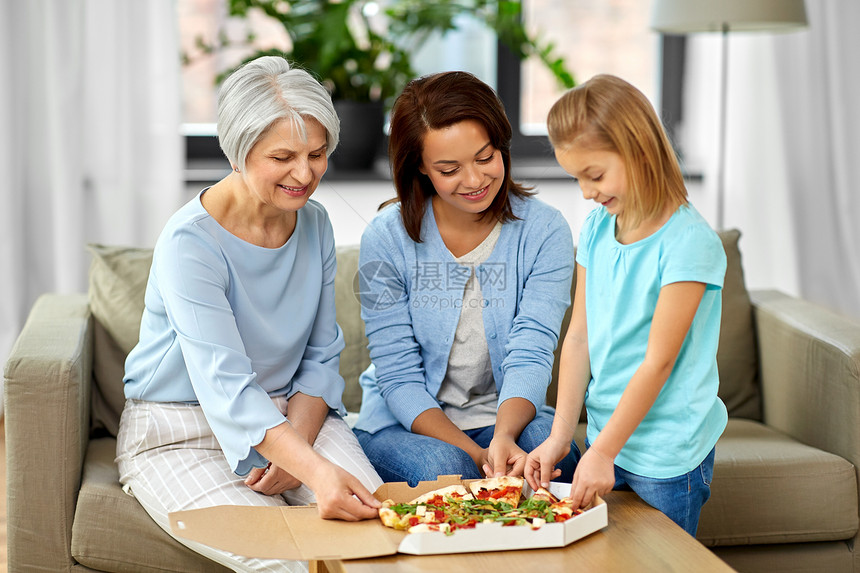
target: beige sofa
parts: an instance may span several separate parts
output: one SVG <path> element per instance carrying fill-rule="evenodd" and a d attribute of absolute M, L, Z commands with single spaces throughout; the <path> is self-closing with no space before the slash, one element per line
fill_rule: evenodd
<path fill-rule="evenodd" d="M 722 233 L 729 260 L 720 351 L 721 394 L 731 413 L 729 425 L 717 447 L 712 499 L 703 510 L 698 538 L 739 571 L 860 571 L 860 558 L 855 548 L 858 537 L 858 492 L 856 466 L 860 461 L 860 324 L 808 303 L 776 292 L 753 292 L 752 304 L 743 284 L 737 232 Z M 89 293 L 78 295 L 46 294 L 37 301 L 5 367 L 5 387 L 7 458 L 8 554 L 10 571 L 217 571 L 223 569 L 186 549 L 161 531 L 135 501 L 121 491 L 114 462 L 115 434 L 123 400 L 121 380 L 124 356 L 137 340 L 143 289 L 152 253 L 146 250 L 94 246 Z M 357 266 L 357 248 L 341 248 L 336 288 L 339 320 L 348 341 L 341 358 L 341 371 L 348 383 L 344 402 L 355 412 L 361 398 L 356 378 L 368 362 L 354 279 Z"/>

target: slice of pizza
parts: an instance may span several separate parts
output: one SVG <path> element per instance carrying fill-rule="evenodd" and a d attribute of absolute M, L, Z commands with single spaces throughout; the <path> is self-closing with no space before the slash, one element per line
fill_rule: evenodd
<path fill-rule="evenodd" d="M 532 495 L 530 499 L 546 501 L 551 504 L 559 502 L 559 499 L 547 489 L 543 487 L 539 487 Z"/>
<path fill-rule="evenodd" d="M 430 524 L 439 525 L 448 523 L 447 508 L 423 503 L 395 503 L 390 499 L 382 502 L 382 507 L 377 511 L 384 526 L 399 530 L 410 530 L 418 524 Z"/>
<path fill-rule="evenodd" d="M 391 508 L 396 505 L 391 499 L 386 499 L 382 504 L 378 511 L 380 519 L 385 526 L 398 530 L 408 530 L 410 526 L 418 522 L 412 519 L 416 515 L 411 511 L 407 511 L 402 514 Z"/>
<path fill-rule="evenodd" d="M 447 505 L 446 498 L 452 498 L 457 500 L 464 499 L 471 499 L 471 495 L 462 484 L 456 484 L 431 491 L 421 495 L 414 499 L 408 503 L 415 504 L 427 504 L 441 507 Z"/>
<path fill-rule="evenodd" d="M 550 508 L 554 515 L 555 521 L 560 522 L 564 521 L 582 513 L 581 509 L 574 507 L 571 498 L 565 497 L 552 504 Z"/>
<path fill-rule="evenodd" d="M 476 499 L 497 502 L 503 502 L 514 508 L 518 507 L 521 498 L 524 481 L 523 477 L 504 476 L 499 477 L 487 478 L 470 482 L 469 486 L 472 493 Z"/>

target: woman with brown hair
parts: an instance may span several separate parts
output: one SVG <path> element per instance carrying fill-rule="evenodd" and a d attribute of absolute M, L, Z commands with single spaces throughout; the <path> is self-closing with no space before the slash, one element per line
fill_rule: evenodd
<path fill-rule="evenodd" d="M 362 376 L 363 401 L 355 431 L 372 464 L 385 481 L 408 481 L 411 485 L 445 474 L 461 474 L 464 478 L 522 474 L 527 453 L 549 436 L 553 412 L 545 403 L 561 321 L 569 302 L 573 262 L 571 230 L 562 215 L 511 178 L 511 127 L 495 91 L 472 75 L 464 72 L 446 72 L 413 80 L 397 99 L 392 111 L 389 152 L 397 198 L 383 207 L 362 236 L 359 274 L 362 306 L 372 364 Z M 580 452 L 573 443 L 570 454 L 558 463 L 562 478 L 570 480 Z"/>

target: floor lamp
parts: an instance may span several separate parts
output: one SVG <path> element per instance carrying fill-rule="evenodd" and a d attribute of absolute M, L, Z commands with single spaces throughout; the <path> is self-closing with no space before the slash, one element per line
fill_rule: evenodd
<path fill-rule="evenodd" d="M 654 0 L 650 28 L 665 34 L 683 34 L 699 32 L 722 32 L 722 47 L 720 93 L 720 118 L 718 152 L 716 210 L 716 228 L 722 230 L 724 223 L 726 134 L 727 114 L 728 52 L 728 32 L 733 31 L 785 31 L 807 25 L 807 17 L 803 0 Z"/>

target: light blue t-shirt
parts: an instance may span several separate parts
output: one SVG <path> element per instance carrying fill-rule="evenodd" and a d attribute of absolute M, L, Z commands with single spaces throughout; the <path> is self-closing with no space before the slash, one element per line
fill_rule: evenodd
<path fill-rule="evenodd" d="M 719 237 L 692 206 L 688 204 L 679 208 L 665 225 L 651 236 L 628 245 L 620 244 L 615 237 L 616 218 L 601 206 L 590 213 L 581 232 L 576 259 L 586 270 L 586 311 L 592 379 L 587 388 L 585 402 L 588 417 L 587 436 L 592 444 L 608 421 L 634 373 L 644 360 L 652 318 L 661 288 L 671 283 L 689 281 L 706 283 L 706 290 L 672 371 L 656 401 L 616 458 L 616 465 L 635 474 L 653 478 L 667 478 L 687 473 L 700 464 L 716 443 L 727 422 L 726 408 L 717 395 L 719 380 L 716 361 L 721 319 L 721 291 L 726 269 L 726 256 Z"/>
<path fill-rule="evenodd" d="M 335 320 L 334 283 L 336 260 L 333 232 L 325 208 L 311 200 L 298 212 L 296 228 L 288 241 L 280 248 L 270 249 L 250 244 L 227 231 L 203 208 L 200 199 L 205 190 L 170 217 L 156 244 L 146 292 L 139 342 L 127 357 L 124 382 L 126 398 L 149 401 L 199 403 L 230 465 L 237 474 L 245 475 L 254 467 L 265 467 L 267 461 L 252 446 L 262 441 L 266 431 L 286 420 L 271 401 L 271 396 L 291 396 L 297 392 L 323 398 L 330 407 L 342 412 L 343 379 L 339 374 L 339 354 L 344 346 L 343 335 Z"/>

